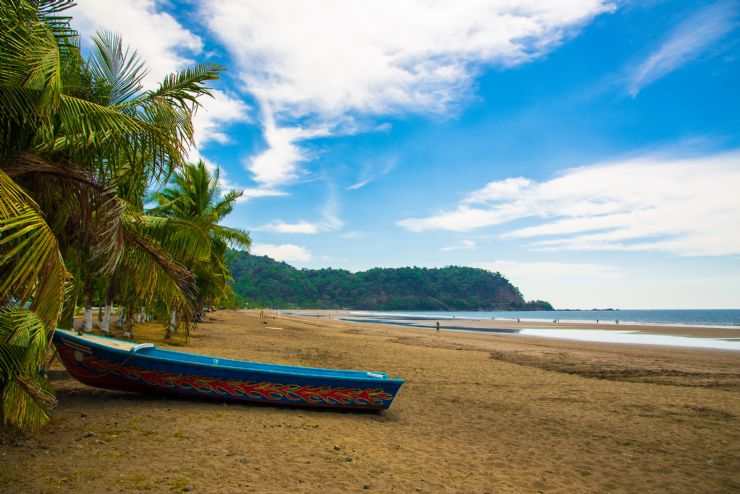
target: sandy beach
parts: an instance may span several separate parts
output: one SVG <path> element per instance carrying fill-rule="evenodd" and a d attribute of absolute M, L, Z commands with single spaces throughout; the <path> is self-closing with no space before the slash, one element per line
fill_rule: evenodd
<path fill-rule="evenodd" d="M 24 436 L 4 431 L 0 437 L 0 492 L 225 492 L 563 492 L 738 492 L 740 488 L 740 352 L 594 343 L 499 334 L 468 333 L 348 322 L 326 317 L 279 316 L 264 323 L 257 313 L 218 311 L 200 326 L 187 344 L 173 349 L 226 357 L 287 364 L 384 371 L 407 380 L 390 410 L 380 413 L 329 412 L 148 396 L 93 389 L 74 381 L 56 361 L 50 376 L 60 402 L 49 427 Z M 161 326 L 138 326 L 135 335 L 139 341 L 154 341 L 163 347 Z M 660 328 L 668 334 L 694 335 L 691 328 Z M 727 337 L 723 329 L 710 337 Z"/>

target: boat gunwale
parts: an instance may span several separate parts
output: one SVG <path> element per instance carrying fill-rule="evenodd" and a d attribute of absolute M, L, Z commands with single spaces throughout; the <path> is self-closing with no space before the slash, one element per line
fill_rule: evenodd
<path fill-rule="evenodd" d="M 190 362 L 159 356 L 152 356 L 119 348 L 90 340 L 88 338 L 95 338 L 103 340 L 108 339 L 119 342 L 135 345 L 130 342 L 111 337 L 96 335 L 77 335 L 74 331 L 59 328 L 54 331 L 60 331 L 62 335 L 71 337 L 111 351 L 151 361 L 160 361 L 173 364 L 188 365 L 205 368 L 214 368 L 262 374 L 273 375 L 333 379 L 344 381 L 357 381 L 371 383 L 390 383 L 402 385 L 406 382 L 400 378 L 390 378 L 384 373 L 382 378 L 361 376 L 356 377 L 293 372 L 277 370 L 269 370 L 253 369 L 224 365 L 220 363 L 210 364 L 195 362 Z M 371 371 L 334 369 L 326 368 L 295 366 L 288 366 L 308 370 L 319 370 L 335 372 L 351 372 L 366 373 Z M 221 357 L 160 349 L 156 344 L 153 348 L 160 351 L 221 360 Z M 224 359 L 240 362 L 273 366 L 288 367 L 281 364 L 276 364 L 233 359 Z"/>

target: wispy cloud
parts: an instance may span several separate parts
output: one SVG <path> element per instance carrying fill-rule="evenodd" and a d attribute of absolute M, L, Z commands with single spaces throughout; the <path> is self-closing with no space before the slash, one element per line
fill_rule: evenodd
<path fill-rule="evenodd" d="M 634 69 L 628 74 L 628 90 L 630 95 L 634 97 L 646 86 L 704 54 L 713 46 L 738 26 L 738 15 L 740 11 L 740 3 L 736 0 L 723 0 L 702 8 L 676 26 L 653 52 Z"/>
<path fill-rule="evenodd" d="M 340 217 L 340 207 L 336 192 L 336 189 L 332 182 L 327 182 L 326 201 L 323 206 L 320 213 L 322 218 L 318 221 L 311 221 L 301 220 L 296 222 L 290 223 L 279 219 L 256 228 L 257 231 L 266 231 L 274 233 L 299 234 L 315 234 L 328 231 L 335 231 L 341 229 L 344 224 Z"/>
<path fill-rule="evenodd" d="M 370 183 L 383 177 L 392 171 L 398 165 L 398 160 L 395 156 L 389 158 L 377 159 L 370 161 L 366 161 L 361 167 L 359 176 L 356 182 L 346 188 L 346 190 L 356 190 L 366 186 Z"/>
<path fill-rule="evenodd" d="M 427 217 L 400 220 L 398 224 L 412 231 L 436 230 L 467 231 L 527 219 L 533 225 L 507 230 L 502 237 L 528 239 L 530 248 L 543 250 L 666 251 L 681 255 L 723 255 L 740 254 L 740 229 L 734 228 L 740 221 L 740 204 L 737 193 L 740 188 L 740 151 L 721 154 L 681 159 L 664 158 L 651 156 L 624 161 L 569 169 L 552 180 L 537 182 L 522 177 L 489 183 L 486 187 L 468 194 L 455 209 L 439 212 Z"/>
<path fill-rule="evenodd" d="M 443 247 L 439 250 L 443 252 L 462 250 L 473 250 L 477 248 L 477 245 L 475 241 L 465 239 L 467 240 L 463 240 L 457 244 Z"/>
<path fill-rule="evenodd" d="M 293 244 L 282 244 L 278 245 L 272 244 L 253 244 L 251 248 L 251 252 L 253 255 L 264 256 L 268 256 L 276 260 L 288 262 L 307 262 L 311 260 L 312 256 L 311 252 L 307 249 L 305 247 Z"/>
<path fill-rule="evenodd" d="M 386 115 L 413 114 L 448 114 L 472 93 L 475 79 L 483 66 L 490 64 L 509 66 L 527 62 L 547 53 L 597 15 L 614 10 L 614 3 L 608 0 L 532 1 L 515 5 L 485 1 L 430 3 L 424 0 L 382 1 L 359 4 L 340 0 L 321 2 L 265 2 L 257 0 L 200 0 L 200 14 L 212 33 L 231 53 L 244 89 L 260 101 L 263 108 L 265 137 L 269 148 L 246 164 L 257 182 L 275 186 L 294 181 L 300 172 L 300 164 L 309 159 L 299 142 L 327 133 L 352 133 L 358 130 L 357 121 Z M 358 188 L 369 181 L 361 179 L 354 185 Z"/>

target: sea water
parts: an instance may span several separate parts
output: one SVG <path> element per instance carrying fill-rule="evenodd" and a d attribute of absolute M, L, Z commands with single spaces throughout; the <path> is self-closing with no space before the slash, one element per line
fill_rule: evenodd
<path fill-rule="evenodd" d="M 552 322 L 556 320 L 562 323 L 572 322 L 614 324 L 636 324 L 682 326 L 733 327 L 740 327 L 740 309 L 647 309 L 643 310 L 621 309 L 619 310 L 565 310 L 543 311 L 389 311 L 385 312 L 371 311 L 352 311 L 352 313 L 367 316 L 396 316 L 402 318 L 490 320 L 514 321 L 518 319 L 523 322 Z"/>
<path fill-rule="evenodd" d="M 388 312 L 366 311 L 351 311 L 349 317 L 340 315 L 340 319 L 351 321 L 435 329 L 435 321 L 443 321 L 442 328 L 446 330 L 454 330 L 495 333 L 509 333 L 523 335 L 608 343 L 625 343 L 733 350 L 740 351 L 740 309 L 701 310 L 603 310 L 581 311 L 480 311 L 476 312 L 464 311 L 449 312 L 439 311 L 396 311 Z M 688 326 L 698 328 L 729 328 L 737 330 L 737 336 L 729 338 L 712 338 L 657 334 L 651 334 L 649 328 L 641 331 L 615 329 L 624 324 L 638 324 L 648 326 Z M 508 329 L 472 328 L 453 324 L 455 320 L 462 321 L 518 321 L 522 323 L 551 322 L 556 321 L 561 324 L 547 329 L 526 328 L 519 324 Z M 598 330 L 568 327 L 568 323 L 597 323 L 612 329 Z"/>

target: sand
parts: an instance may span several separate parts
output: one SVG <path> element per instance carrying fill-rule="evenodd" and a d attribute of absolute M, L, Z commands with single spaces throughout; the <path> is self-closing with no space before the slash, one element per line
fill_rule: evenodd
<path fill-rule="evenodd" d="M 5 431 L 0 434 L 0 492 L 355 492 L 678 492 L 738 492 L 740 488 L 740 352 L 589 343 L 507 335 L 470 333 L 349 323 L 326 318 L 277 317 L 263 324 L 257 314 L 220 311 L 196 331 L 187 346 L 175 349 L 220 356 L 288 364 L 386 371 L 407 380 L 391 409 L 381 413 L 329 412 L 147 396 L 94 389 L 76 382 L 56 363 L 51 375 L 60 402 L 51 424 L 38 433 L 23 436 Z M 161 334 L 161 327 L 139 327 L 136 334 L 141 341 Z"/>

